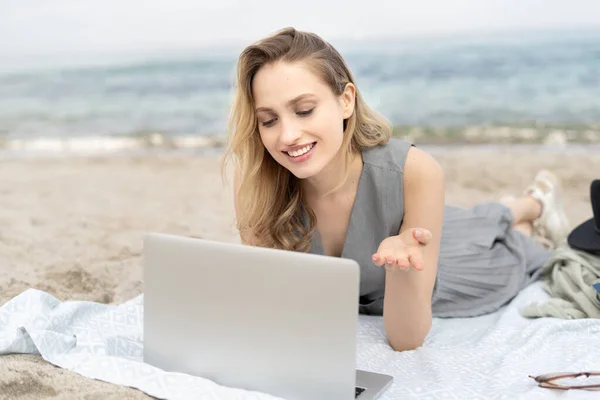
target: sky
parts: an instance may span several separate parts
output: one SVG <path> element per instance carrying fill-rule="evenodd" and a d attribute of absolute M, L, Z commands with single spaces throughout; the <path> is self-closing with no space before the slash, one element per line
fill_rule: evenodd
<path fill-rule="evenodd" d="M 379 37 L 414 37 L 476 32 L 577 28 L 600 28 L 600 1 L 596 0 L 369 0 L 308 0 L 293 1 L 271 0 L 65 0 L 0 0 L 0 60 L 20 57 L 107 54 L 185 49 L 233 44 L 245 45 L 286 26 L 312 31 L 333 42 L 337 39 L 361 39 Z"/>

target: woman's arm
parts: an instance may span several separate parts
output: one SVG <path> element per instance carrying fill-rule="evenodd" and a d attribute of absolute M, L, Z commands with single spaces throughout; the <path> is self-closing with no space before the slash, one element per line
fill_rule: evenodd
<path fill-rule="evenodd" d="M 402 225 L 399 233 L 412 239 L 412 231 L 416 228 L 423 228 L 431 232 L 431 238 L 426 246 L 422 246 L 423 270 L 417 270 L 411 267 L 405 271 L 397 269 L 388 269 L 386 273 L 384 308 L 384 324 L 390 345 L 397 351 L 410 350 L 422 345 L 431 327 L 432 319 L 432 293 L 436 277 L 445 200 L 445 187 L 443 170 L 436 160 L 428 154 L 412 146 L 408 153 L 403 176 L 404 194 L 404 216 Z"/>

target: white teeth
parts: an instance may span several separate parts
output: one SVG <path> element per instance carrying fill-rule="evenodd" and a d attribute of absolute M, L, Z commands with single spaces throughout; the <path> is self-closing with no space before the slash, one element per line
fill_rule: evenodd
<path fill-rule="evenodd" d="M 298 150 L 292 151 L 287 151 L 288 155 L 295 157 L 302 155 L 308 152 L 313 146 L 313 144 L 310 144 Z"/>

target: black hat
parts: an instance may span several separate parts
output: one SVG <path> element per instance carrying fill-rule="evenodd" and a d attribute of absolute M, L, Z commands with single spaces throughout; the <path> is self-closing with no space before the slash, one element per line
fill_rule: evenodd
<path fill-rule="evenodd" d="M 600 253 L 600 180 L 597 179 L 592 182 L 590 188 L 590 198 L 592 206 L 593 218 L 589 219 L 578 226 L 568 235 L 568 243 L 572 248 L 594 253 Z"/>

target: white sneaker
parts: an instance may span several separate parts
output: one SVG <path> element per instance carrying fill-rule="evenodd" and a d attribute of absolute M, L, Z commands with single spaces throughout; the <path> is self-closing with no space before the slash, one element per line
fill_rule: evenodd
<path fill-rule="evenodd" d="M 524 194 L 532 197 L 539 201 L 542 209 L 540 217 L 533 222 L 533 235 L 542 237 L 552 242 L 555 247 L 565 240 L 569 232 L 569 222 L 563 207 L 562 200 L 562 189 L 559 178 L 548 170 L 541 170 L 536 175 L 533 182 L 527 187 Z"/>

